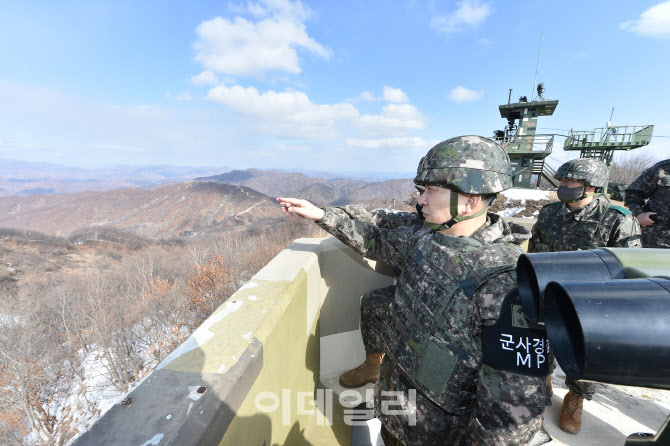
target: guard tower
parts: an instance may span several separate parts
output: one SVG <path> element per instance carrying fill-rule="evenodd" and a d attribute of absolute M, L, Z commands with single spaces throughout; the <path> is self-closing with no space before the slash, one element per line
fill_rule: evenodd
<path fill-rule="evenodd" d="M 537 121 L 540 116 L 551 116 L 558 105 L 558 100 L 544 100 L 539 94 L 538 99 L 528 102 L 525 97 L 521 97 L 519 102 L 499 105 L 500 116 L 508 121 L 504 131 L 499 130 L 494 132 L 494 137 L 508 153 L 513 171 L 513 183 L 514 187 L 528 188 L 537 186 L 541 177 L 556 185 L 553 175 L 553 170 L 544 162 L 546 157 L 551 154 L 555 135 L 543 134 L 536 134 Z"/>
<path fill-rule="evenodd" d="M 652 136 L 653 129 L 653 125 L 635 126 L 612 126 L 610 121 L 605 128 L 597 128 L 592 131 L 577 131 L 571 130 L 570 134 L 564 143 L 564 150 L 569 151 L 580 150 L 580 158 L 597 158 L 603 161 L 611 168 L 612 160 L 615 151 L 620 150 L 626 151 L 645 146 L 649 144 Z"/>

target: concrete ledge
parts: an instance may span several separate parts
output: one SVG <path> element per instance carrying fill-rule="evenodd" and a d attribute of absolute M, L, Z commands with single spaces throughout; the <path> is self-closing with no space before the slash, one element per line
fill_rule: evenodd
<path fill-rule="evenodd" d="M 124 403 L 114 406 L 88 431 L 76 440 L 75 445 L 151 445 L 168 444 L 191 445 L 350 444 L 352 428 L 343 422 L 343 407 L 322 384 L 321 331 L 337 336 L 358 329 L 359 297 L 367 291 L 387 285 L 392 279 L 333 238 L 296 240 L 277 256 L 223 304 L 184 342 L 172 352 L 129 394 Z M 351 356 L 351 345 L 328 346 L 329 367 L 337 367 L 337 355 Z"/>

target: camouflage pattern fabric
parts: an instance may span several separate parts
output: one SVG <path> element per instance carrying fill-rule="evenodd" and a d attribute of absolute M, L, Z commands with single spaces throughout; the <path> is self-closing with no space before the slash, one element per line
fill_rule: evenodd
<path fill-rule="evenodd" d="M 645 212 L 655 212 L 662 217 L 670 219 L 670 159 L 659 162 L 643 172 L 626 190 L 624 196 L 624 203 L 636 216 Z M 670 248 L 670 225 L 658 222 L 650 226 L 642 228 L 642 239 L 644 247 L 653 248 Z"/>
<path fill-rule="evenodd" d="M 412 212 L 404 212 L 391 209 L 376 209 L 372 211 L 368 211 L 360 205 L 345 205 L 337 208 L 345 212 L 351 218 L 386 229 L 395 229 L 404 226 L 410 227 L 423 224 L 416 213 Z"/>
<path fill-rule="evenodd" d="M 508 243 L 520 244 L 529 237 L 528 231 L 518 226 L 516 233 L 497 215 L 489 214 L 485 225 L 469 238 L 448 236 L 420 227 L 402 227 L 395 230 L 385 230 L 353 219 L 340 209 L 326 208 L 325 217 L 317 224 L 366 257 L 399 267 L 403 272 L 398 281 L 398 290 L 390 316 L 403 311 L 395 307 L 408 296 L 427 304 L 458 295 L 458 308 L 445 316 L 445 321 L 453 320 L 456 324 L 439 326 L 458 344 L 450 347 L 467 349 L 467 358 L 457 364 L 452 382 L 445 387 L 448 395 L 462 395 L 469 403 L 463 407 L 449 406 L 450 411 L 436 402 L 436 398 L 417 390 L 415 404 L 409 397 L 411 390 L 425 387 L 414 374 L 407 374 L 387 350 L 382 365 L 382 374 L 375 388 L 375 411 L 386 429 L 404 445 L 453 444 L 527 444 L 540 427 L 544 407 L 550 403 L 544 378 L 526 376 L 494 369 L 482 364 L 481 330 L 483 325 L 492 325 L 498 319 L 503 299 L 515 286 L 515 278 L 510 268 L 521 251 Z M 491 248 L 487 244 L 501 245 L 490 250 L 484 249 L 485 255 L 479 257 L 479 265 L 490 274 L 486 277 L 458 276 L 462 281 L 445 280 L 444 268 L 461 269 L 465 265 L 448 263 L 448 259 L 458 259 L 458 253 L 466 254 L 475 249 Z M 410 412 L 397 414 L 382 410 L 384 391 L 400 391 L 404 397 L 400 403 L 395 396 L 388 401 L 395 410 L 398 406 Z M 421 249 L 428 250 L 423 262 L 413 262 L 412 274 L 406 268 L 409 259 L 422 259 Z M 386 344 L 393 333 L 394 325 L 387 323 L 384 328 Z M 417 423 L 412 427 L 408 421 L 408 413 L 416 415 Z M 397 338 L 412 340 L 399 332 L 395 332 Z M 461 300 L 467 288 L 470 299 Z M 425 352 L 427 358 L 433 353 Z"/>
<path fill-rule="evenodd" d="M 597 384 L 593 382 L 580 381 L 570 378 L 566 376 L 565 382 L 566 386 L 574 392 L 582 396 L 587 400 L 591 400 L 596 391 Z"/>
<path fill-rule="evenodd" d="M 556 252 L 594 249 L 600 247 L 641 247 L 640 225 L 632 214 L 620 208 L 613 207 L 608 203 L 597 198 L 587 205 L 572 212 L 564 202 L 552 203 L 543 207 L 539 213 L 537 221 L 532 229 L 532 237 L 528 246 L 528 252 Z M 578 381 L 567 377 L 565 381 L 568 388 L 590 400 L 597 389 L 595 383 Z M 552 354 L 552 371 L 555 366 L 555 361 Z"/>
<path fill-rule="evenodd" d="M 362 338 L 367 352 L 378 353 L 383 351 L 382 328 L 388 317 L 396 289 L 395 285 L 372 291 L 362 296 L 360 309 L 361 317 L 360 326 Z M 358 205 L 345 205 L 337 208 L 342 210 L 351 218 L 386 229 L 395 229 L 401 227 L 421 226 L 422 222 L 416 213 L 404 212 L 391 209 L 376 209 L 370 212 Z"/>
<path fill-rule="evenodd" d="M 528 252 L 557 252 L 594 249 L 600 247 L 642 247 L 639 222 L 631 214 L 621 208 L 615 207 L 604 201 L 597 198 L 587 205 L 572 212 L 564 202 L 552 203 L 543 207 L 539 213 L 537 221 L 532 229 L 532 237 L 529 243 Z"/>
<path fill-rule="evenodd" d="M 580 182 L 588 186 L 601 187 L 607 186 L 609 178 L 609 171 L 607 165 L 603 162 L 594 158 L 579 158 L 567 162 L 561 165 L 554 176 L 555 179 L 566 179 Z"/>
<path fill-rule="evenodd" d="M 497 193 L 512 187 L 511 173 L 508 154 L 499 144 L 492 140 L 484 137 L 471 135 L 452 138 L 442 142 L 433 147 L 420 161 L 414 183 L 420 185 L 434 185 L 447 188 L 452 188 L 464 193 L 481 194 Z"/>
<path fill-rule="evenodd" d="M 370 353 L 379 353 L 384 351 L 384 344 L 382 334 L 383 327 L 387 320 L 388 320 L 396 290 L 396 286 L 391 286 L 367 292 L 362 298 L 360 311 L 361 315 L 360 329 L 366 351 Z"/>

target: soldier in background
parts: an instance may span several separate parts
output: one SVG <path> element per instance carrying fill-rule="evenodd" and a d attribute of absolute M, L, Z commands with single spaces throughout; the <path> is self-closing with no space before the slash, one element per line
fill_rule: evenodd
<path fill-rule="evenodd" d="M 519 245 L 529 237 L 528 231 L 519 226 L 508 225 L 500 216 L 486 212 L 498 193 L 512 186 L 508 155 L 496 142 L 479 136 L 464 136 L 447 140 L 433 147 L 420 162 L 415 182 L 426 187 L 419 200 L 425 218 L 424 227 L 401 227 L 395 230 L 385 230 L 352 218 L 340 209 L 332 208 L 321 209 L 302 199 L 278 198 L 286 212 L 308 218 L 366 257 L 392 265 L 401 271 L 392 308 L 382 329 L 384 355 L 380 377 L 375 387 L 375 413 L 382 423 L 382 437 L 386 445 L 416 445 L 527 444 L 541 426 L 544 408 L 550 402 L 546 387 L 548 368 L 546 333 L 542 328 L 532 328 L 512 317 L 512 307 L 520 304 L 516 287 L 515 271 L 517 259 L 523 252 Z"/>
<path fill-rule="evenodd" d="M 357 388 L 369 383 L 375 383 L 379 378 L 383 352 L 382 328 L 389 314 L 396 289 L 395 285 L 367 292 L 361 299 L 360 310 L 360 328 L 366 352 L 366 359 L 361 365 L 340 375 L 339 380 L 340 385 L 347 388 Z M 417 204 L 417 213 L 396 211 L 391 209 L 377 209 L 370 212 L 357 205 L 348 205 L 337 208 L 345 212 L 349 217 L 384 229 L 394 229 L 422 225 L 423 220 L 421 206 Z M 396 278 L 400 275 L 400 271 L 394 268 L 394 274 Z M 417 190 L 422 193 L 425 188 L 417 185 Z"/>
<path fill-rule="evenodd" d="M 600 247 L 641 247 L 640 226 L 629 210 L 594 197 L 596 189 L 607 185 L 609 176 L 608 168 L 603 162 L 593 158 L 583 158 L 569 161 L 560 166 L 555 175 L 560 182 L 557 192 L 560 202 L 548 204 L 541 209 L 536 222 L 532 229 L 532 236 L 528 246 L 528 252 L 556 252 L 594 249 Z M 580 431 L 584 397 L 590 401 L 595 391 L 595 383 L 576 381 L 566 376 L 565 382 L 569 390 L 563 401 L 560 417 L 560 426 L 562 430 L 574 434 Z"/>
<path fill-rule="evenodd" d="M 642 173 L 625 191 L 624 200 L 625 204 L 634 214 L 642 227 L 642 239 L 644 248 L 670 248 L 670 158 L 656 164 Z"/>

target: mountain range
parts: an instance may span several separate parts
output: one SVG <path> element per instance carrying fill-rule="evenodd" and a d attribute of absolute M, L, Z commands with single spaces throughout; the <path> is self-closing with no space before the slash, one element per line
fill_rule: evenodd
<path fill-rule="evenodd" d="M 111 227 L 132 232 L 145 237 L 158 238 L 200 235 L 214 232 L 234 230 L 259 224 L 270 224 L 276 219 L 285 217 L 273 197 L 290 196 L 304 198 L 319 206 L 358 203 L 377 206 L 390 206 L 395 201 L 401 203 L 408 200 L 414 188 L 410 179 L 369 182 L 361 180 L 313 178 L 301 173 L 253 169 L 228 171 L 209 176 L 198 176 L 193 180 L 176 182 L 178 177 L 194 170 L 165 166 L 139 172 L 134 178 L 132 172 L 116 168 L 117 182 L 99 177 L 97 181 L 88 181 L 93 187 L 88 190 L 66 193 L 27 193 L 25 189 L 16 193 L 0 196 L 0 227 L 34 231 L 57 235 L 67 235 L 86 228 Z M 53 179 L 59 177 L 66 189 L 76 190 L 85 186 L 87 180 L 94 180 L 88 170 L 59 170 L 48 164 L 43 173 L 36 165 L 31 176 L 24 170 L 24 183 L 4 164 L 0 169 L 0 178 L 14 178 L 10 184 L 27 184 L 35 186 L 40 175 L 55 189 Z M 133 187 L 115 187 L 132 182 Z M 160 181 L 151 183 L 151 177 Z M 2 185 L 6 190 L 7 180 Z"/>

